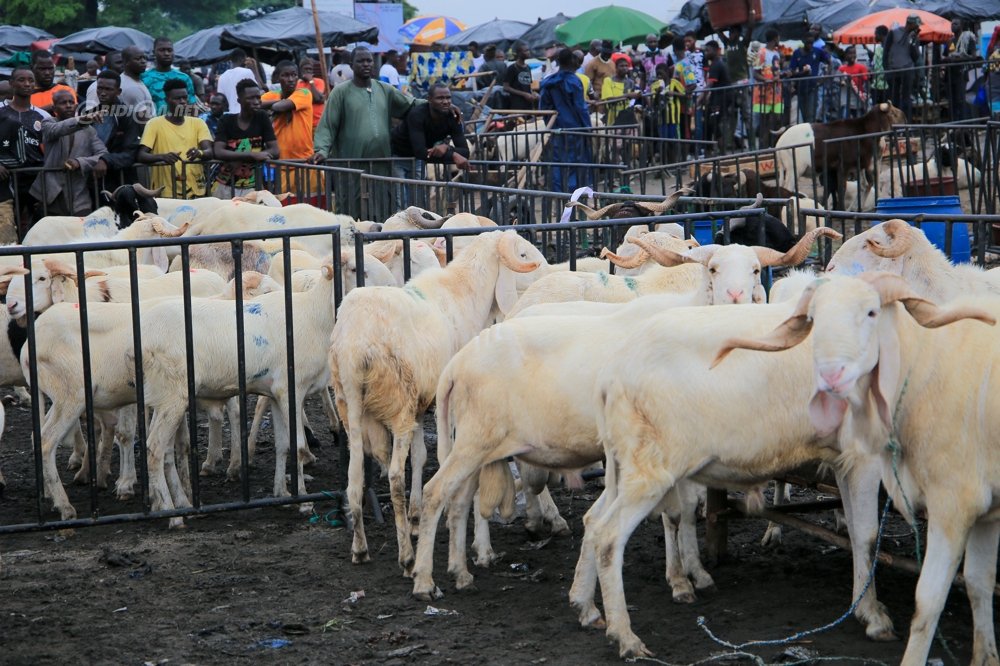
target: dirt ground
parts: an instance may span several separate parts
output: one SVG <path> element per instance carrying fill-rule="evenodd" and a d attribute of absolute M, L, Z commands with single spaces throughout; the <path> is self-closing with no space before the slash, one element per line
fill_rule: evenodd
<path fill-rule="evenodd" d="M 0 537 L 0 662 L 7 664 L 438 664 L 620 664 L 602 632 L 581 629 L 566 601 L 582 533 L 581 517 L 601 490 L 593 481 L 581 491 L 555 490 L 558 506 L 572 526 L 573 536 L 530 543 L 519 518 L 509 525 L 493 525 L 494 548 L 505 555 L 491 570 L 474 569 L 477 591 L 457 593 L 445 571 L 446 531 L 439 528 L 435 579 L 447 596 L 434 604 L 440 614 L 410 597 L 411 581 L 402 577 L 396 563 L 394 529 L 366 518 L 372 562 L 358 567 L 350 563 L 350 536 L 344 528 L 300 515 L 296 508 L 257 509 L 190 519 L 185 530 L 167 531 L 166 520 Z M 691 605 L 674 604 L 664 579 L 663 536 L 658 522 L 641 524 L 625 550 L 625 587 L 634 629 L 662 663 L 692 663 L 723 652 L 696 624 L 701 615 L 715 634 L 732 642 L 781 637 L 833 621 L 850 606 L 850 554 L 788 528 L 783 545 L 773 550 L 758 545 L 766 523 L 746 519 L 732 523 L 728 559 L 710 570 L 717 584 Z M 820 657 L 831 663 L 866 661 L 892 664 L 901 658 L 904 642 L 870 643 L 858 622 L 849 618 L 834 629 L 787 646 L 753 649 L 766 662 L 790 662 Z M 9 484 L 0 502 L 0 525 L 35 520 L 28 409 L 10 406 L 0 462 Z M 912 612 L 915 576 L 880 567 L 877 579 L 879 592 L 904 638 Z M 942 617 L 942 632 L 961 664 L 971 655 L 971 620 L 965 593 L 955 588 Z M 339 488 L 339 457 L 325 424 L 316 431 L 322 442 L 309 491 Z M 253 496 L 267 496 L 273 475 L 273 446 L 264 446 L 251 472 Z M 912 554 L 913 537 L 903 522 L 895 519 L 887 528 L 886 548 L 898 554 Z M 203 480 L 204 502 L 238 498 L 238 487 L 218 476 Z M 138 510 L 138 502 L 119 502 L 102 490 L 99 502 L 103 513 Z M 71 485 L 70 497 L 81 516 L 87 512 L 89 490 Z M 377 484 L 387 517 L 391 517 L 385 480 Z M 312 404 L 308 412 L 314 424 L 323 424 L 321 412 Z M 321 517 L 336 507 L 333 501 L 315 507 Z M 432 428 L 430 462 L 425 479 L 434 471 Z M 60 451 L 60 470 L 64 470 L 68 451 Z M 812 518 L 832 524 L 830 513 Z M 931 655 L 944 656 L 937 643 Z"/>

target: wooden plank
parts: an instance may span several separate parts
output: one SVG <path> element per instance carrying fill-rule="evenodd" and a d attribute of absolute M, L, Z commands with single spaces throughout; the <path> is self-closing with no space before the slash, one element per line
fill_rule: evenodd
<path fill-rule="evenodd" d="M 716 565 L 725 560 L 727 551 L 728 531 L 728 524 L 725 512 L 729 508 L 727 490 L 708 488 L 706 503 L 706 523 L 705 540 L 706 560 L 711 565 Z"/>

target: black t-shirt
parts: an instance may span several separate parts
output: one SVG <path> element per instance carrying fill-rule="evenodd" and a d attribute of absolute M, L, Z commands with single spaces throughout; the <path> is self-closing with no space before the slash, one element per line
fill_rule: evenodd
<path fill-rule="evenodd" d="M 391 136 L 392 154 L 403 157 L 415 157 L 420 160 L 426 160 L 426 151 L 438 143 L 450 138 L 454 145 L 454 151 L 468 158 L 469 152 L 462 127 L 453 114 L 448 113 L 442 118 L 434 118 L 429 104 L 419 104 L 411 108 L 404 120 L 393 129 Z M 451 150 L 444 158 L 433 162 L 451 162 Z"/>
<path fill-rule="evenodd" d="M 27 111 L 19 112 L 7 103 L 0 105 L 0 165 L 10 169 L 22 167 L 41 167 L 44 163 L 44 156 L 42 150 L 42 123 L 49 115 L 33 106 Z M 21 196 L 26 195 L 35 178 L 35 174 L 22 174 L 16 179 Z M 0 183 L 0 201 L 6 201 L 13 198 L 12 190 L 14 179 L 10 178 L 6 183 Z"/>
<path fill-rule="evenodd" d="M 530 67 L 526 65 L 522 66 L 515 63 L 508 65 L 505 79 L 505 83 L 509 85 L 512 89 L 527 93 L 531 93 L 531 82 L 532 80 Z M 512 109 L 524 110 L 532 108 L 532 102 L 519 95 L 510 94 L 509 97 L 509 107 Z"/>
<path fill-rule="evenodd" d="M 215 138 L 215 142 L 223 142 L 228 150 L 236 152 L 261 152 L 265 150 L 267 143 L 276 140 L 273 127 L 265 111 L 256 111 L 245 131 L 239 126 L 239 114 L 225 114 L 219 122 Z M 239 188 L 255 188 L 254 162 L 224 162 L 220 167 L 216 181 L 222 183 Z"/>
<path fill-rule="evenodd" d="M 728 69 L 725 62 L 722 58 L 716 58 L 714 62 L 709 67 L 707 75 L 707 82 L 713 88 L 721 88 L 731 86 Z M 722 108 L 728 102 L 731 91 L 727 90 L 712 92 L 710 96 L 710 103 L 713 107 Z"/>

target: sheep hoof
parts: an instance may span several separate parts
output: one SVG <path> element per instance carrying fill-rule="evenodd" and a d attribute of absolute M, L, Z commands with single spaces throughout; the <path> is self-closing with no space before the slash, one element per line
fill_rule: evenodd
<path fill-rule="evenodd" d="M 552 522 L 550 532 L 551 536 L 566 536 L 571 535 L 572 531 L 565 519 L 560 516 Z"/>
<path fill-rule="evenodd" d="M 767 547 L 771 547 L 773 548 L 779 546 L 782 542 L 782 530 L 780 526 L 770 524 L 767 529 L 761 541 L 761 545 Z"/>
<path fill-rule="evenodd" d="M 694 575 L 694 585 L 696 589 L 700 591 L 713 590 L 715 589 L 714 579 L 708 574 L 703 572 L 699 574 Z"/>
<path fill-rule="evenodd" d="M 75 510 L 71 505 L 65 508 L 59 509 L 60 515 L 61 520 L 72 520 L 77 518 L 77 514 Z"/>
<path fill-rule="evenodd" d="M 620 645 L 620 657 L 624 659 L 631 658 L 646 658 L 653 657 L 654 653 L 647 648 L 638 637 L 633 634 L 631 637 L 625 638 L 619 641 Z"/>
<path fill-rule="evenodd" d="M 412 596 L 419 601 L 430 602 L 443 598 L 444 594 L 437 586 L 432 584 L 428 589 L 419 589 L 418 591 L 416 584 L 415 585 Z"/>
<path fill-rule="evenodd" d="M 207 463 L 202 465 L 199 472 L 199 476 L 204 478 L 216 474 L 216 469 L 214 465 L 208 465 Z"/>
<path fill-rule="evenodd" d="M 505 553 L 502 552 L 498 554 L 491 549 L 485 552 L 477 554 L 473 559 L 475 565 L 482 568 L 488 568 L 493 564 L 502 559 Z"/>
<path fill-rule="evenodd" d="M 232 482 L 239 482 L 241 474 L 238 468 L 234 470 L 227 470 L 227 481 Z"/>
<path fill-rule="evenodd" d="M 403 576 L 407 578 L 413 578 L 414 574 L 413 570 L 415 561 L 413 557 L 403 560 L 399 561 L 400 568 L 402 568 Z"/>
<path fill-rule="evenodd" d="M 470 572 L 465 571 L 457 574 L 455 584 L 458 591 L 475 591 L 474 578 Z"/>
<path fill-rule="evenodd" d="M 680 592 L 674 593 L 672 598 L 673 598 L 674 603 L 683 604 L 691 604 L 695 602 L 697 598 L 694 592 L 685 590 Z"/>
<path fill-rule="evenodd" d="M 186 529 L 186 525 L 183 518 L 179 517 L 174 517 L 169 520 L 168 529 L 172 530 L 179 529 Z"/>
<path fill-rule="evenodd" d="M 68 471 L 73 471 L 78 470 L 82 468 L 82 459 L 74 454 L 69 458 L 67 466 Z"/>
<path fill-rule="evenodd" d="M 73 483 L 77 485 L 87 485 L 89 482 L 89 472 L 84 467 L 80 467 L 73 479 Z"/>
<path fill-rule="evenodd" d="M 371 559 L 367 549 L 359 552 L 352 552 L 352 564 L 360 564 L 369 562 Z"/>

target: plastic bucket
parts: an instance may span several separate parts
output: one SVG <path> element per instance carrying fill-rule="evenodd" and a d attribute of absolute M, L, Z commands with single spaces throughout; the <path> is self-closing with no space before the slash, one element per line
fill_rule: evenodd
<path fill-rule="evenodd" d="M 697 220 L 692 222 L 692 237 L 701 245 L 707 245 L 715 243 L 714 238 L 713 225 L 718 222 L 721 226 L 721 221 L 703 220 Z"/>
<path fill-rule="evenodd" d="M 888 214 L 948 214 L 963 215 L 958 196 L 928 196 L 879 199 L 876 206 L 876 212 Z M 951 225 L 952 230 L 950 259 L 955 263 L 967 263 L 971 260 L 970 237 L 968 224 L 956 223 Z M 921 222 L 920 227 L 926 236 L 936 247 L 945 253 L 945 235 L 947 226 L 945 222 Z"/>

